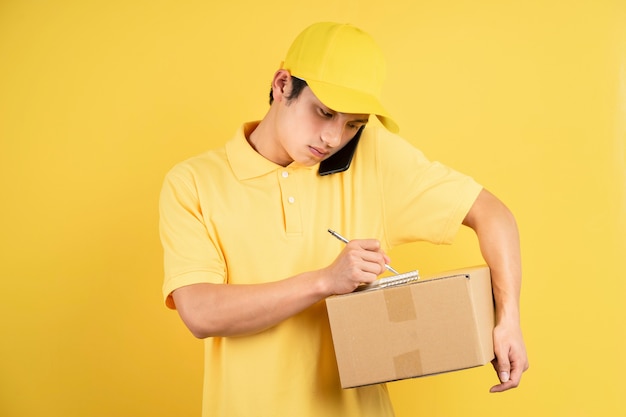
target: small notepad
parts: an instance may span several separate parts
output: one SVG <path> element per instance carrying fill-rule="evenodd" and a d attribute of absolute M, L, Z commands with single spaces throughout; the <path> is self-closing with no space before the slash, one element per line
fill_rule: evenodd
<path fill-rule="evenodd" d="M 354 292 L 362 291 L 366 291 L 385 288 L 410 283 L 419 280 L 419 274 L 418 270 L 414 270 L 406 273 L 395 275 L 387 277 L 381 278 L 369 284 L 359 286 Z"/>

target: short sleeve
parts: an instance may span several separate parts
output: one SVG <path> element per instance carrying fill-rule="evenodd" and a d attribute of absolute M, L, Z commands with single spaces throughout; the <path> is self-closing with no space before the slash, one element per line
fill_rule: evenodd
<path fill-rule="evenodd" d="M 413 241 L 428 241 L 436 244 L 451 243 L 456 235 L 465 217 L 482 189 L 480 185 L 472 178 L 438 162 L 427 159 L 422 152 L 400 137 L 383 132 L 383 137 L 378 141 L 377 162 L 383 195 L 387 234 L 392 246 Z"/>
<path fill-rule="evenodd" d="M 193 169 L 183 163 L 175 167 L 167 174 L 160 193 L 159 210 L 159 230 L 164 253 L 164 281 L 162 289 L 166 305 L 170 308 L 175 308 L 171 294 L 174 290 L 183 286 L 199 283 L 223 283 L 225 279 L 225 265 L 224 258 L 220 249 L 216 242 L 215 233 L 210 224 L 207 225 L 205 214 L 202 210 L 199 199 Z"/>

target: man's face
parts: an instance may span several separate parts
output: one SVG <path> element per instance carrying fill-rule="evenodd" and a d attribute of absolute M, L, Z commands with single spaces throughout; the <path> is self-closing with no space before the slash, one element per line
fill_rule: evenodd
<path fill-rule="evenodd" d="M 312 166 L 328 158 L 339 150 L 355 136 L 361 126 L 368 122 L 369 114 L 346 114 L 336 112 L 324 105 L 313 93 L 308 86 L 303 89 L 298 98 L 289 101 L 282 100 L 279 107 L 276 127 L 278 148 L 282 151 L 284 162 L 289 163 L 293 161 L 306 166 Z"/>

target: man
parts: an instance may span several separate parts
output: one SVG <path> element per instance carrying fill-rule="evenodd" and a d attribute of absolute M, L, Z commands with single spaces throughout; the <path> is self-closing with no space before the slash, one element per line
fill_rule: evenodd
<path fill-rule="evenodd" d="M 516 386 L 528 365 L 519 322 L 521 267 L 517 226 L 507 207 L 470 178 L 440 164 L 428 161 L 422 153 L 395 134 L 399 128 L 379 101 L 385 69 L 382 53 L 369 35 L 350 25 L 319 23 L 306 28 L 292 44 L 285 61 L 272 80 L 269 111 L 260 122 L 246 123 L 225 146 L 180 163 L 166 177 L 161 196 L 161 235 L 165 256 L 164 297 L 169 308 L 175 308 L 194 336 L 205 340 L 204 416 L 289 416 L 308 417 L 393 416 L 385 384 L 341 390 L 324 301 L 330 295 L 350 293 L 360 284 L 375 281 L 390 261 L 384 252 L 398 244 L 420 240 L 449 244 L 462 223 L 476 231 L 485 261 L 491 268 L 496 308 L 496 326 L 494 330 L 495 366 L 500 381 L 491 391 L 503 391 Z M 344 246 L 326 232 L 329 227 L 353 239 Z M 386 129 L 368 125 L 371 113 Z"/>

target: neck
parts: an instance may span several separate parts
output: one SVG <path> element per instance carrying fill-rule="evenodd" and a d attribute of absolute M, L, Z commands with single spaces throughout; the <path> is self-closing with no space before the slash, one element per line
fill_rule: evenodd
<path fill-rule="evenodd" d="M 246 138 L 251 147 L 258 153 L 267 159 L 275 163 L 284 167 L 293 162 L 284 150 L 276 138 L 275 132 L 271 128 L 272 124 L 269 112 L 264 119 L 256 126 L 256 128 L 246 135 Z"/>

